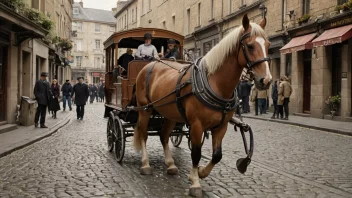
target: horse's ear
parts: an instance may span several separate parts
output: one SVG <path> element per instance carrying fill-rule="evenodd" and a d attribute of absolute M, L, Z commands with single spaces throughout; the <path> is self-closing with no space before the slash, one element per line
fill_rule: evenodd
<path fill-rule="evenodd" d="M 247 15 L 246 13 L 243 17 L 242 21 L 242 25 L 245 31 L 247 31 L 248 30 L 250 25 L 248 16 Z"/>
<path fill-rule="evenodd" d="M 261 21 L 259 25 L 263 28 L 261 29 L 265 29 L 266 23 L 267 21 L 265 16 Z"/>

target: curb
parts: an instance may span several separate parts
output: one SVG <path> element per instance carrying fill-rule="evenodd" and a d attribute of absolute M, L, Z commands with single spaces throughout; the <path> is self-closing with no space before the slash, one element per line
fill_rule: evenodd
<path fill-rule="evenodd" d="M 287 121 L 272 119 L 268 118 L 264 118 L 256 117 L 246 116 L 242 115 L 243 118 L 253 119 L 266 121 L 280 123 L 289 125 L 293 125 L 302 127 L 312 129 L 319 130 L 327 132 L 332 133 L 349 136 L 352 136 L 352 132 L 345 131 L 337 129 L 326 128 L 322 127 L 309 125 L 300 123 L 296 123 Z"/>
<path fill-rule="evenodd" d="M 54 127 L 44 134 L 33 137 L 31 139 L 22 141 L 5 151 L 1 153 L 0 154 L 0 158 L 1 158 L 12 153 L 13 152 L 28 146 L 43 139 L 48 137 L 52 135 L 71 121 L 71 119 L 65 119 L 60 122 L 54 125 Z"/>

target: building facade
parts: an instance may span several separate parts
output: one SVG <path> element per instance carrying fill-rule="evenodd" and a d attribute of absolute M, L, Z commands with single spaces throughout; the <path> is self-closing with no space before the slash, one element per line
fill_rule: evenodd
<path fill-rule="evenodd" d="M 117 32 L 138 27 L 152 27 L 170 30 L 185 36 L 185 42 L 184 47 L 196 58 L 204 55 L 225 36 L 232 30 L 241 24 L 242 16 L 247 13 L 252 22 L 259 23 L 265 14 L 267 21 L 266 31 L 270 41 L 269 55 L 272 60 L 270 68 L 274 79 L 278 79 L 283 75 L 288 76 L 291 80 L 293 92 L 290 102 L 290 113 L 318 118 L 327 118 L 330 113 L 329 105 L 325 103 L 329 96 L 341 95 L 341 105 L 334 119 L 350 120 L 352 110 L 351 103 L 351 37 L 350 23 L 352 25 L 351 14 L 347 7 L 337 7 L 350 1 L 346 0 L 246 0 L 240 1 L 228 0 L 131 0 L 115 15 L 117 23 Z M 135 14 L 137 17 L 135 25 L 128 17 Z M 331 40 L 330 35 L 336 35 L 338 31 L 342 36 Z M 303 45 L 296 42 L 301 40 L 306 41 Z M 138 11 L 132 15 L 132 10 Z M 321 42 L 314 43 L 314 39 Z"/>
<path fill-rule="evenodd" d="M 72 0 L 26 0 L 8 1 L 0 2 L 0 58 L 0 125 L 6 123 L 11 124 L 18 123 L 18 108 L 21 103 L 21 97 L 24 96 L 34 98 L 33 90 L 35 83 L 40 77 L 40 72 L 49 72 L 49 80 L 60 77 L 65 78 L 61 75 L 66 74 L 69 78 L 69 68 L 63 70 L 63 74 L 56 73 L 55 69 L 50 73 L 52 67 L 59 69 L 59 64 L 55 61 L 55 56 L 51 55 L 58 51 L 52 43 L 53 36 L 64 36 L 56 31 L 59 30 L 55 27 L 41 25 L 38 19 L 30 19 L 28 13 L 37 14 L 44 18 L 50 24 L 59 23 L 54 16 L 63 17 L 69 22 L 71 19 L 70 11 L 72 8 Z M 26 13 L 22 12 L 26 6 L 30 12 Z M 70 28 L 69 24 L 66 28 Z"/>
<path fill-rule="evenodd" d="M 84 8 L 82 2 L 73 4 L 73 13 L 72 32 L 74 44 L 72 55 L 73 59 L 71 64 L 73 72 L 72 76 L 74 80 L 81 76 L 85 78 L 87 82 L 96 84 L 104 81 L 105 63 L 104 65 L 105 57 L 104 48 L 103 43 L 109 36 L 115 32 L 116 26 L 116 19 L 115 19 L 112 11 L 101 10 L 88 8 Z"/>

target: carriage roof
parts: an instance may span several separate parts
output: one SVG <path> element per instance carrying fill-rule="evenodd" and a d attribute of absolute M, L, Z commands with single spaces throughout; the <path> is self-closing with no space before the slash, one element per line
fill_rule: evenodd
<path fill-rule="evenodd" d="M 104 43 L 104 49 L 106 49 L 112 45 L 116 44 L 120 48 L 138 48 L 138 46 L 144 43 L 144 39 L 143 38 L 145 33 L 147 33 L 147 32 L 152 34 L 153 38 L 152 44 L 156 46 L 158 48 L 157 46 L 164 46 L 166 42 L 169 38 L 176 40 L 177 44 L 183 47 L 184 40 L 184 36 L 181 35 L 174 32 L 162 29 L 152 28 L 136 28 L 134 29 L 128 30 L 126 31 L 116 32 L 109 37 Z"/>

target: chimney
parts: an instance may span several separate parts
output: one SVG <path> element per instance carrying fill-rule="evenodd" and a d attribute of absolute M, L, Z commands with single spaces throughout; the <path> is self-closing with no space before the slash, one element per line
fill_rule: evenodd
<path fill-rule="evenodd" d="M 79 3 L 82 8 L 83 8 L 83 0 L 81 0 Z"/>

